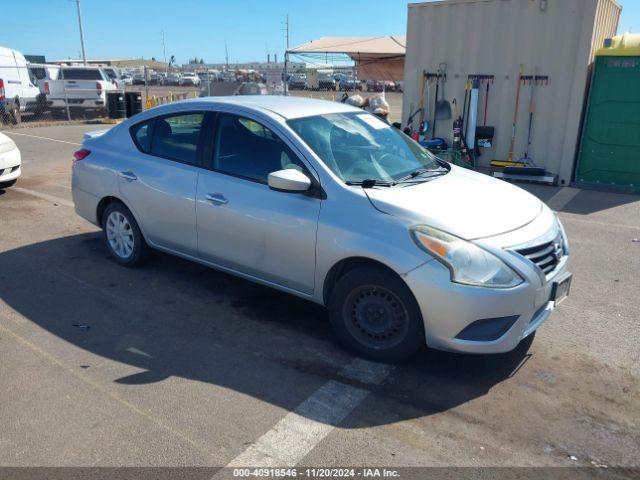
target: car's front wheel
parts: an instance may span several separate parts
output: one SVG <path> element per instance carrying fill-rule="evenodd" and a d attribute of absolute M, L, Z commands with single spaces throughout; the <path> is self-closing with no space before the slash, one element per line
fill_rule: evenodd
<path fill-rule="evenodd" d="M 134 217 L 126 206 L 119 202 L 115 202 L 108 205 L 103 214 L 102 223 L 105 241 L 108 249 L 113 258 L 120 264 L 127 267 L 135 267 L 142 263 L 147 247 L 138 225 Z"/>
<path fill-rule="evenodd" d="M 411 292 L 401 279 L 394 274 L 376 266 L 366 266 L 349 271 L 339 279 L 332 292 L 328 306 L 332 325 L 339 340 L 350 349 L 362 356 L 376 361 L 389 362 L 399 362 L 407 359 L 425 345 L 425 337 L 422 316 L 418 305 Z"/>

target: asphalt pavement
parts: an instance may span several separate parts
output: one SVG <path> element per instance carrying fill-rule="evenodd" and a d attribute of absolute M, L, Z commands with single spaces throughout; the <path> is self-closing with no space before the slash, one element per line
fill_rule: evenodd
<path fill-rule="evenodd" d="M 100 128 L 94 124 L 6 130 L 22 151 L 24 175 L 15 186 L 0 193 L 0 466 L 223 466 L 227 465 L 386 466 L 637 466 L 640 455 L 640 298 L 640 242 L 640 197 L 551 187 L 527 187 L 559 212 L 572 244 L 571 270 L 575 275 L 572 294 L 538 333 L 532 345 L 501 356 L 470 356 L 424 351 L 407 364 L 392 367 L 359 360 L 334 343 L 325 310 L 316 305 L 165 254 L 156 253 L 142 269 L 124 269 L 110 259 L 98 230 L 74 214 L 71 201 L 70 178 L 72 152 L 79 148 L 83 132 Z"/>

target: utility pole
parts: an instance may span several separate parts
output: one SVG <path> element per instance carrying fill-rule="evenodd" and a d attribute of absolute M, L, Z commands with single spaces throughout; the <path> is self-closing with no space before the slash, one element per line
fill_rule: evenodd
<path fill-rule="evenodd" d="M 167 65 L 165 74 L 166 73 L 168 73 L 168 66 L 166 58 L 166 50 L 165 39 L 164 30 L 161 30 L 161 38 L 163 50 L 163 55 L 164 63 Z"/>
<path fill-rule="evenodd" d="M 229 69 L 229 61 L 228 46 L 226 42 L 225 43 L 225 57 L 226 71 L 230 70 Z"/>
<path fill-rule="evenodd" d="M 287 13 L 286 20 L 285 28 L 286 40 L 286 48 L 284 56 L 284 92 L 285 96 L 288 96 L 288 69 L 289 47 L 289 16 Z"/>
<path fill-rule="evenodd" d="M 85 46 L 83 30 L 80 5 L 80 0 L 76 0 L 77 12 L 79 27 L 80 36 L 82 53 L 83 63 L 86 67 L 87 62 L 86 59 Z"/>

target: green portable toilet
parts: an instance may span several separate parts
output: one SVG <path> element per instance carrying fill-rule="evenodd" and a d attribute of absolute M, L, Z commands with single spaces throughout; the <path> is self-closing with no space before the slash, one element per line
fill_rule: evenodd
<path fill-rule="evenodd" d="M 585 119 L 575 178 L 577 185 L 589 188 L 600 188 L 640 193 L 640 34 L 627 34 L 607 40 L 604 48 L 597 52 Z"/>

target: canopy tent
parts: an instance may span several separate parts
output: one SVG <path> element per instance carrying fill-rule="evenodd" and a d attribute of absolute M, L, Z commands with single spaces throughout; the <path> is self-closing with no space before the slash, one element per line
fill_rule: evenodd
<path fill-rule="evenodd" d="M 403 79 L 404 73 L 404 62 L 406 50 L 406 36 L 382 36 L 380 37 L 324 37 L 291 49 L 287 53 L 294 55 L 310 56 L 326 60 L 329 55 L 341 55 L 349 57 L 356 64 L 357 77 L 362 80 L 387 80 L 398 81 Z"/>

